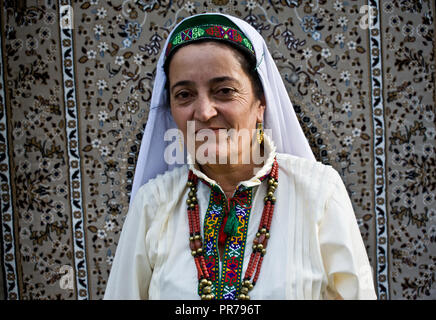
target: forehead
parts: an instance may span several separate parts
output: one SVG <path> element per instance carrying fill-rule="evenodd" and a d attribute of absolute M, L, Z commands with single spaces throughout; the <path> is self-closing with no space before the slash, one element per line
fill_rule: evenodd
<path fill-rule="evenodd" d="M 170 81 L 177 80 L 181 78 L 186 78 L 211 75 L 212 74 L 230 75 L 237 76 L 235 75 L 245 76 L 240 62 L 243 57 L 237 50 L 226 45 L 215 42 L 203 42 L 199 43 L 193 43 L 185 46 L 177 50 L 171 60 L 169 66 L 169 77 Z"/>

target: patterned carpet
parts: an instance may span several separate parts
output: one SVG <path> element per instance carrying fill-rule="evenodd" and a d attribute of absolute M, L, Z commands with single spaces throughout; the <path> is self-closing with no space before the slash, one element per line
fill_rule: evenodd
<path fill-rule="evenodd" d="M 435 102 L 435 3 L 429 0 L 355 1 L 227 0 L 185 1 L 150 0 L 70 1 L 3 0 L 1 6 L 0 129 L 1 231 L 1 270 L 3 283 L 0 299 L 102 299 L 127 208 L 140 138 L 147 119 L 156 62 L 168 33 L 179 19 L 200 12 L 220 11 L 238 16 L 252 24 L 264 37 L 281 72 L 298 116 L 318 160 L 332 165 L 341 175 L 348 189 L 373 269 L 377 293 L 380 299 L 436 299 Z"/>

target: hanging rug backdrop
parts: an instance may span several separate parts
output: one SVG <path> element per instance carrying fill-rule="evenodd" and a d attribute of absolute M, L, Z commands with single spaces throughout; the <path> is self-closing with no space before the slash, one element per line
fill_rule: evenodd
<path fill-rule="evenodd" d="M 428 0 L 357 1 L 225 0 L 188 1 L 150 0 L 112 0 L 106 1 L 2 0 L 1 4 L 0 119 L 1 282 L 0 299 L 102 299 L 128 205 L 135 164 L 143 131 L 147 118 L 157 59 L 170 29 L 182 18 L 201 12 L 224 12 L 244 19 L 256 28 L 265 39 L 283 77 L 296 112 L 318 160 L 331 165 L 341 174 L 351 198 L 373 270 L 377 294 L 380 299 L 435 299 L 436 227 L 435 177 L 435 3 Z"/>

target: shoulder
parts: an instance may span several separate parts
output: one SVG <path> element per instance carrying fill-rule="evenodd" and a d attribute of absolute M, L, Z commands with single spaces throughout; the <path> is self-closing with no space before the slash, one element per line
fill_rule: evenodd
<path fill-rule="evenodd" d="M 150 204 L 158 205 L 167 202 L 170 198 L 174 198 L 174 195 L 179 193 L 185 186 L 185 183 L 180 183 L 187 180 L 188 166 L 184 165 L 179 167 L 174 168 L 156 176 L 155 178 L 151 179 L 146 183 L 139 188 L 137 193 L 135 199 L 138 197 L 144 200 L 147 199 Z"/>
<path fill-rule="evenodd" d="M 342 179 L 337 171 L 332 166 L 323 164 L 323 163 L 294 156 L 288 154 L 278 153 L 277 156 L 277 160 L 279 167 L 279 181 L 284 181 L 287 186 L 293 188 L 300 199 L 304 199 L 305 203 L 310 206 L 316 211 L 322 211 L 326 203 L 338 185 L 343 185 Z"/>
<path fill-rule="evenodd" d="M 291 176 L 295 179 L 306 181 L 313 181 L 315 179 L 319 181 L 323 181 L 327 183 L 340 179 L 339 173 L 330 165 L 326 165 L 320 162 L 307 159 L 287 154 L 281 153 L 277 153 L 277 161 L 279 165 L 280 170 L 286 174 Z"/>

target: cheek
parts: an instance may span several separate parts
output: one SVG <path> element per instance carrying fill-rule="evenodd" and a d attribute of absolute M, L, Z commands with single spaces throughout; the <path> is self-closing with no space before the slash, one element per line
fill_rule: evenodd
<path fill-rule="evenodd" d="M 186 110 L 179 108 L 171 108 L 171 113 L 175 122 L 179 129 L 183 131 L 184 132 L 186 131 L 188 115 L 186 111 Z"/>

